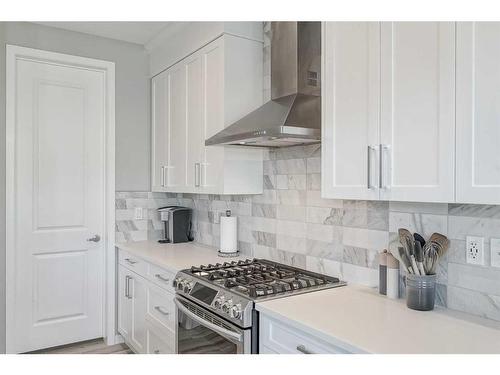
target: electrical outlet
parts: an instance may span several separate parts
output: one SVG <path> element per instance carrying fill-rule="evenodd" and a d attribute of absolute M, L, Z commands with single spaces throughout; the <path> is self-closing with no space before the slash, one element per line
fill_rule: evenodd
<path fill-rule="evenodd" d="M 137 220 L 143 220 L 144 218 L 143 208 L 137 207 L 135 209 L 134 215 L 134 219 Z"/>
<path fill-rule="evenodd" d="M 466 236 L 466 259 L 467 263 L 471 264 L 480 265 L 484 265 L 484 238 L 482 237 Z"/>
<path fill-rule="evenodd" d="M 500 239 L 496 239 L 492 238 L 490 242 L 491 252 L 491 266 L 496 267 L 500 267 Z"/>

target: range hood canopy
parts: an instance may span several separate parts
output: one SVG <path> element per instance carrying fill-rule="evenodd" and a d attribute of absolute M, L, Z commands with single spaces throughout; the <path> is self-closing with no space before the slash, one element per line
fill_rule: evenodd
<path fill-rule="evenodd" d="M 207 140 L 205 145 L 230 145 L 272 147 L 279 147 L 321 142 L 321 101 L 320 94 L 321 90 L 320 79 L 321 55 L 321 29 L 320 22 L 271 22 L 271 100 Z"/>

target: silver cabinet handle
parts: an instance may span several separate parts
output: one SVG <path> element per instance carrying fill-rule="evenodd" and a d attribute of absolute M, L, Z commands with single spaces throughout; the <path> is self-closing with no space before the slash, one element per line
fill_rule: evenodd
<path fill-rule="evenodd" d="M 372 176 L 371 169 L 371 155 L 374 150 L 375 152 L 375 147 L 368 145 L 367 148 L 367 187 L 369 190 L 371 189 L 375 187 L 371 184 L 371 174 Z"/>
<path fill-rule="evenodd" d="M 154 306 L 155 311 L 156 310 L 163 315 L 168 316 L 170 315 L 170 313 L 160 306 Z"/>
<path fill-rule="evenodd" d="M 96 243 L 100 241 L 101 239 L 101 237 L 97 234 L 96 234 L 92 237 L 87 239 L 88 242 L 96 242 Z"/>
<path fill-rule="evenodd" d="M 155 277 L 164 282 L 167 282 L 168 283 L 170 279 L 164 277 L 160 274 L 155 274 Z"/>
<path fill-rule="evenodd" d="M 296 348 L 298 351 L 304 354 L 314 354 L 314 353 L 306 349 L 307 348 L 303 345 L 298 345 Z"/>
<path fill-rule="evenodd" d="M 194 166 L 195 172 L 194 170 L 195 176 L 195 187 L 199 187 L 200 185 L 201 176 L 200 173 L 201 168 L 200 163 L 195 163 Z"/>
<path fill-rule="evenodd" d="M 138 261 L 135 261 L 129 258 L 125 258 L 125 262 L 126 260 L 129 264 L 133 265 L 138 263 Z"/>
<path fill-rule="evenodd" d="M 132 297 L 130 293 L 130 281 L 133 278 L 127 275 L 125 279 L 125 297 L 131 299 Z"/>
<path fill-rule="evenodd" d="M 125 277 L 125 297 L 129 298 L 129 286 L 128 281 L 129 277 L 127 274 Z"/>
<path fill-rule="evenodd" d="M 163 166 L 161 166 L 161 186 L 164 187 L 165 187 L 165 167 Z"/>
<path fill-rule="evenodd" d="M 384 175 L 388 172 L 384 172 L 384 159 L 385 161 L 384 155 L 389 148 L 389 146 L 387 145 L 380 144 L 379 147 L 379 187 L 380 189 L 384 189 L 388 188 L 384 180 Z"/>

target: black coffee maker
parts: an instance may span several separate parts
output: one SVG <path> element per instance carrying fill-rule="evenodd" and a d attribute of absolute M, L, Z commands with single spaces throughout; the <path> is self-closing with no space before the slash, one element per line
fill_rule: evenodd
<path fill-rule="evenodd" d="M 193 241 L 192 232 L 192 209 L 187 207 L 175 206 L 167 206 L 158 209 L 160 216 L 160 220 L 164 222 L 164 238 L 157 241 L 160 243 L 179 243 Z"/>

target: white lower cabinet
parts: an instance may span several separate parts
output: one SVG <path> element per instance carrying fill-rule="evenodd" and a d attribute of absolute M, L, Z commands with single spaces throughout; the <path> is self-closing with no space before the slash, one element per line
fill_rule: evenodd
<path fill-rule="evenodd" d="M 120 250 L 120 263 L 118 269 L 118 330 L 126 342 L 135 353 L 171 354 L 175 352 L 175 314 L 174 295 L 171 290 L 170 282 L 164 281 L 170 279 L 172 273 L 159 267 L 140 260 L 144 265 L 139 268 L 140 274 L 137 268 L 132 267 L 138 263 L 127 263 L 125 259 L 131 259 L 126 252 Z"/>
<path fill-rule="evenodd" d="M 261 313 L 260 317 L 259 336 L 259 352 L 262 354 L 346 354 L 353 353 L 352 349 L 348 349 L 341 346 L 332 345 L 309 333 L 294 327 L 288 324 L 270 317 Z"/>

